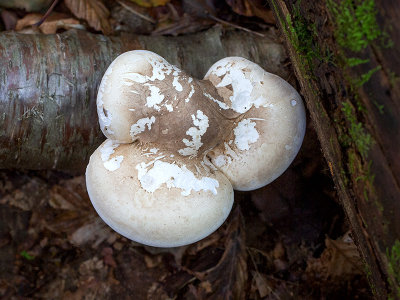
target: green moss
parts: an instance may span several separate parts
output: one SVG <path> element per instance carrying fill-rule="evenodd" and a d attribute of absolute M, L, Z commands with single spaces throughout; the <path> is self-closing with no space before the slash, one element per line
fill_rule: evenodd
<path fill-rule="evenodd" d="M 375 201 L 375 204 L 379 211 L 382 213 L 384 212 L 384 208 L 381 202 L 377 201 Z"/>
<path fill-rule="evenodd" d="M 397 239 L 391 249 L 387 249 L 387 254 L 389 267 L 388 270 L 390 277 L 390 282 L 393 290 L 392 292 L 397 296 L 395 297 L 400 298 L 400 241 L 398 240 Z"/>
<path fill-rule="evenodd" d="M 315 47 L 313 38 L 316 34 L 315 26 L 312 26 L 308 24 L 303 16 L 301 15 L 299 5 L 300 1 L 294 5 L 292 33 L 295 38 L 296 42 L 295 46 L 296 50 L 300 53 L 303 58 L 307 63 L 310 67 L 314 58 L 320 58 L 320 52 L 319 48 Z"/>
<path fill-rule="evenodd" d="M 376 18 L 377 12 L 374 0 L 343 0 L 336 2 L 332 0 L 328 0 L 327 5 L 333 17 L 336 28 L 335 35 L 338 43 L 344 51 L 341 54 L 345 67 L 351 68 L 363 64 L 368 63 L 370 59 L 365 59 L 358 57 L 365 48 L 377 40 L 382 40 L 385 36 L 379 27 Z M 381 65 L 369 71 L 356 78 L 348 80 L 355 90 L 368 82 L 374 73 L 381 69 Z M 352 51 L 354 56 L 348 58 L 345 54 L 346 50 Z"/>
<path fill-rule="evenodd" d="M 328 7 L 334 18 L 337 27 L 336 34 L 337 41 L 341 47 L 348 49 L 354 52 L 359 52 L 364 49 L 375 40 L 382 35 L 376 20 L 376 15 L 377 13 L 374 0 L 343 0 L 338 3 L 332 0 L 327 0 Z"/>
<path fill-rule="evenodd" d="M 355 57 L 349 57 L 351 58 L 346 58 L 346 65 L 349 65 L 347 66 L 352 67 L 367 63 L 371 60 L 367 59 L 363 59 Z"/>
<path fill-rule="evenodd" d="M 351 151 L 350 153 L 349 151 L 348 158 L 349 163 L 348 166 L 350 174 L 355 174 L 357 169 L 356 168 L 356 153 L 355 153 Z"/>
<path fill-rule="evenodd" d="M 372 100 L 374 105 L 376 106 L 379 111 L 379 112 L 382 116 L 384 113 L 384 105 L 380 104 L 375 100 Z"/>
<path fill-rule="evenodd" d="M 276 14 L 278 21 L 294 49 L 298 57 L 297 62 L 298 62 L 297 66 L 303 74 L 309 89 L 315 96 L 319 95 L 316 89 L 312 87 L 311 81 L 312 75 L 312 65 L 311 63 L 316 53 L 313 49 L 313 36 L 309 35 L 309 29 L 306 24 L 304 18 L 302 18 L 299 9 L 299 4 L 301 0 L 296 4 L 295 3 L 296 15 L 293 22 L 289 14 L 283 17 L 277 5 L 274 0 L 271 0 L 270 3 L 272 7 Z"/>
<path fill-rule="evenodd" d="M 356 115 L 354 110 L 350 103 L 344 102 L 342 107 L 342 111 L 350 125 L 349 130 L 349 135 L 352 141 L 361 155 L 364 159 L 367 157 L 369 150 L 372 144 L 372 138 L 370 134 L 364 129 L 363 124 L 357 121 Z"/>
<path fill-rule="evenodd" d="M 391 71 L 389 71 L 389 80 L 392 87 L 393 87 L 398 84 L 398 83 L 400 79 L 400 78 L 395 72 Z"/>
<path fill-rule="evenodd" d="M 314 24 L 309 23 L 303 16 L 300 10 L 301 0 L 294 3 L 292 17 L 290 15 L 286 15 L 286 33 L 297 54 L 299 55 L 301 66 L 303 72 L 312 76 L 315 58 L 316 60 L 327 62 L 331 60 L 332 54 L 328 50 L 322 51 L 316 42 L 317 36 L 317 30 Z"/>
<path fill-rule="evenodd" d="M 372 272 L 370 267 L 364 260 L 364 270 L 368 281 L 373 295 L 376 295 L 376 288 L 374 284 L 374 282 L 372 278 Z"/>
<path fill-rule="evenodd" d="M 363 186 L 362 185 L 364 198 L 367 201 L 369 201 L 369 196 L 375 193 L 373 182 L 374 184 L 375 176 L 371 171 L 372 161 L 369 161 L 366 165 L 361 162 L 357 154 L 354 149 L 349 149 L 348 152 L 348 165 L 347 163 L 349 174 L 355 177 L 355 182 L 362 182 Z M 384 211 L 382 205 L 377 201 L 375 203 L 380 211 Z"/>
<path fill-rule="evenodd" d="M 347 172 L 343 169 L 340 170 L 341 177 L 343 181 L 344 186 L 346 186 L 346 188 L 349 184 L 349 180 L 347 174 Z"/>
<path fill-rule="evenodd" d="M 372 144 L 372 137 L 363 127 L 362 123 L 358 122 L 356 117 L 355 110 L 349 102 L 344 102 L 343 104 L 342 111 L 346 119 L 349 124 L 348 129 L 348 134 L 341 135 L 341 142 L 344 147 L 350 147 L 353 145 L 356 147 L 348 149 L 348 163 L 347 165 L 349 174 L 355 179 L 355 182 L 362 182 L 364 200 L 369 201 L 371 195 L 374 195 L 375 191 L 374 186 L 375 174 L 371 172 L 372 161 L 369 160 L 367 164 L 363 164 L 361 160 L 362 159 L 366 160 L 370 148 Z M 376 203 L 375 203 L 382 212 L 383 208 L 377 201 Z M 360 158 L 356 151 L 357 151 L 361 154 L 361 158 Z"/>
<path fill-rule="evenodd" d="M 24 250 L 20 252 L 20 255 L 26 259 L 30 261 L 33 260 L 34 260 L 35 257 L 29 254 L 27 251 Z"/>
<path fill-rule="evenodd" d="M 368 82 L 374 73 L 381 69 L 381 66 L 377 66 L 376 68 L 370 70 L 366 73 L 362 74 L 360 78 L 358 78 L 355 82 L 356 87 L 360 87 L 364 85 L 367 81 Z"/>

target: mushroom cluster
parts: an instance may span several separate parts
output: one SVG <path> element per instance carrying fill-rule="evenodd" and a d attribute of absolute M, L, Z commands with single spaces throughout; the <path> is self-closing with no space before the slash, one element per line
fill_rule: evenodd
<path fill-rule="evenodd" d="M 294 88 L 281 78 L 265 71 L 259 65 L 239 57 L 229 57 L 216 62 L 209 70 L 202 81 L 193 78 L 169 63 L 157 54 L 142 50 L 125 52 L 114 60 L 107 70 L 100 84 L 97 100 L 97 108 L 101 130 L 108 139 L 92 154 L 86 173 L 87 190 L 94 207 L 103 220 L 117 232 L 137 242 L 158 247 L 174 247 L 196 242 L 216 230 L 227 218 L 233 203 L 233 190 L 249 191 L 259 188 L 271 182 L 283 173 L 293 160 L 300 148 L 305 132 L 305 110 L 301 98 Z"/>

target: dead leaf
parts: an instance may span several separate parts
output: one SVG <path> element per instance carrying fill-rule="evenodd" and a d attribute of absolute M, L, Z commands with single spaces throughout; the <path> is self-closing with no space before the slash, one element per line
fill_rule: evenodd
<path fill-rule="evenodd" d="M 57 209 L 68 210 L 93 210 L 86 188 L 85 180 L 85 176 L 79 176 L 69 179 L 65 180 L 61 180 L 58 184 L 52 186 L 50 193 L 50 204 L 53 208 Z"/>
<path fill-rule="evenodd" d="M 1 16 L 1 18 L 5 27 L 5 30 L 14 30 L 17 22 L 18 20 L 18 18 L 15 12 L 6 10 L 2 10 L 0 14 Z"/>
<path fill-rule="evenodd" d="M 215 244 L 222 239 L 221 231 L 217 231 L 207 237 L 193 244 L 189 245 L 189 248 L 188 248 L 186 253 L 190 255 L 194 255 L 204 249 Z"/>
<path fill-rule="evenodd" d="M 195 18 L 192 16 L 185 13 L 176 21 L 168 20 L 161 22 L 157 23 L 157 27 L 152 33 L 152 35 L 169 35 L 178 36 L 176 35 L 198 32 L 207 28 L 208 28 L 216 22 L 210 19 L 205 19 Z"/>
<path fill-rule="evenodd" d="M 59 13 L 52 13 L 39 27 L 40 32 L 47 34 L 52 34 L 56 33 L 60 29 L 66 30 L 74 28 L 79 29 L 84 29 L 83 25 L 80 25 L 79 21 L 65 14 Z M 43 15 L 34 13 L 26 15 L 23 19 L 18 20 L 15 28 L 17 32 L 18 31 L 24 30 L 37 23 L 42 19 Z"/>
<path fill-rule="evenodd" d="M 151 255 L 145 255 L 144 257 L 144 261 L 146 265 L 147 268 L 153 268 L 160 265 L 162 261 L 162 255 L 155 255 L 149 256 Z"/>
<path fill-rule="evenodd" d="M 226 0 L 227 4 L 231 7 L 234 12 L 241 15 L 249 17 L 254 16 L 258 17 L 262 19 L 267 23 L 271 24 L 275 24 L 275 19 L 273 14 L 266 1 L 260 0 Z"/>
<path fill-rule="evenodd" d="M 111 17 L 115 23 L 113 24 L 114 28 L 118 28 L 119 31 L 135 32 L 137 34 L 149 34 L 153 31 L 154 27 L 157 22 L 150 14 L 152 10 L 138 5 L 128 0 L 117 0 L 117 3 L 121 6 L 115 6 L 111 11 Z"/>
<path fill-rule="evenodd" d="M 199 286 L 199 288 L 204 289 L 207 293 L 207 299 L 244 299 L 247 280 L 247 256 L 244 232 L 243 218 L 239 207 L 237 207 L 230 217 L 230 222 L 226 231 L 225 251 L 216 266 L 201 272 L 194 272 L 195 276 L 202 281 L 211 283 L 209 285 Z M 211 294 L 209 290 L 210 285 L 212 288 Z"/>
<path fill-rule="evenodd" d="M 80 227 L 70 235 L 69 234 L 69 239 L 72 244 L 78 246 L 82 246 L 86 244 L 91 243 L 93 248 L 97 248 L 101 243 L 109 238 L 113 233 L 109 227 L 99 218 L 95 218 L 92 222 L 88 222 L 84 224 L 84 225 Z"/>
<path fill-rule="evenodd" d="M 181 265 L 182 257 L 186 251 L 186 250 L 189 246 L 188 245 L 177 247 L 165 248 L 161 248 L 148 246 L 144 246 L 140 244 L 137 245 L 142 246 L 147 250 L 147 251 L 153 255 L 163 254 L 167 253 L 172 254 L 175 259 L 175 262 L 179 265 Z"/>
<path fill-rule="evenodd" d="M 167 4 L 171 0 L 130 0 L 130 1 L 135 3 L 143 7 L 152 7 L 163 6 Z"/>
<path fill-rule="evenodd" d="M 53 21 L 48 20 L 39 26 L 39 29 L 45 34 L 54 34 L 60 29 L 68 30 L 71 29 L 84 29 L 84 27 L 80 24 L 78 20 L 71 18 L 67 18 L 65 19 L 61 19 Z"/>
<path fill-rule="evenodd" d="M 64 0 L 65 4 L 76 17 L 86 20 L 90 26 L 96 30 L 101 31 L 105 34 L 111 34 L 111 27 L 109 19 L 110 12 L 101 0 Z"/>
<path fill-rule="evenodd" d="M 15 29 L 17 31 L 19 31 L 40 21 L 42 17 L 42 14 L 34 13 L 30 13 L 32 14 L 28 14 L 23 18 L 17 21 L 17 23 Z"/>
<path fill-rule="evenodd" d="M 263 298 L 271 293 L 271 287 L 269 286 L 267 278 L 265 274 L 261 274 L 258 272 L 253 271 L 252 273 L 254 281 L 253 283 L 255 288 L 258 292 L 261 298 Z"/>
<path fill-rule="evenodd" d="M 113 249 L 109 247 L 104 247 L 106 248 L 103 248 L 101 253 L 103 257 L 103 263 L 114 268 L 118 267 L 113 257 Z"/>
<path fill-rule="evenodd" d="M 212 292 L 212 286 L 210 282 L 208 281 L 204 281 L 200 283 L 199 286 L 202 289 L 207 293 L 205 294 L 208 294 Z"/>
<path fill-rule="evenodd" d="M 338 278 L 342 280 L 346 277 L 351 277 L 355 275 L 362 274 L 362 262 L 356 246 L 348 233 L 336 240 L 329 239 L 328 236 L 325 240 L 326 248 L 319 259 L 311 258 L 308 262 L 306 273 L 315 275 L 313 276 L 325 280 L 334 280 Z"/>
<path fill-rule="evenodd" d="M 239 207 L 232 214 L 229 219 L 227 228 L 222 228 L 218 230 L 217 235 L 219 239 L 212 238 L 207 242 L 201 246 L 199 252 L 195 252 L 196 247 L 191 246 L 186 253 L 183 266 L 176 266 L 177 270 L 166 277 L 160 282 L 152 288 L 151 297 L 157 299 L 162 298 L 166 293 L 170 298 L 179 293 L 184 287 L 188 287 L 187 293 L 183 297 L 187 299 L 244 299 L 247 282 L 247 252 L 245 244 L 244 235 L 243 218 Z M 215 243 L 210 244 L 211 240 Z"/>
<path fill-rule="evenodd" d="M 94 273 L 98 271 L 103 269 L 104 267 L 103 261 L 101 260 L 97 257 L 93 257 L 93 258 L 87 260 L 80 264 L 79 268 L 79 272 L 81 276 L 88 277 Z"/>
<path fill-rule="evenodd" d="M 24 0 L 3 0 L 5 1 L 0 1 L 0 3 L 2 7 L 23 9 L 27 12 L 40 11 L 49 7 L 49 6 L 53 0 L 28 0 L 30 1 Z"/>
<path fill-rule="evenodd" d="M 188 299 L 206 299 L 206 295 L 204 294 L 204 290 L 202 289 L 197 289 L 193 284 L 189 284 L 188 287 L 188 291 L 185 295 L 185 298 Z"/>
<path fill-rule="evenodd" d="M 39 179 L 34 178 L 13 191 L 13 192 L 5 195 L 4 197 L 0 198 L 0 204 L 7 204 L 18 208 L 25 211 L 29 211 L 33 208 L 39 205 L 39 203 L 45 199 L 46 193 L 47 184 L 43 181 Z"/>
<path fill-rule="evenodd" d="M 284 257 L 285 255 L 285 249 L 283 243 L 280 241 L 278 241 L 275 246 L 272 252 L 274 258 L 276 259 L 280 259 Z"/>
<path fill-rule="evenodd" d="M 46 228 L 56 233 L 66 233 L 70 243 L 76 246 L 83 246 L 90 243 L 92 248 L 98 247 L 102 242 L 110 240 L 110 242 L 116 241 L 113 231 L 102 221 L 93 208 L 89 199 L 86 189 L 84 176 L 80 176 L 66 180 L 62 180 L 51 188 L 49 203 L 53 212 L 46 215 Z"/>
<path fill-rule="evenodd" d="M 74 300 L 83 299 L 102 299 L 109 298 L 110 286 L 115 283 L 114 280 L 108 280 L 108 267 L 98 257 L 94 257 L 85 261 L 80 264 L 78 269 L 79 275 L 79 280 L 77 283 L 77 288 L 72 291 L 68 290 L 64 293 L 62 299 Z"/>

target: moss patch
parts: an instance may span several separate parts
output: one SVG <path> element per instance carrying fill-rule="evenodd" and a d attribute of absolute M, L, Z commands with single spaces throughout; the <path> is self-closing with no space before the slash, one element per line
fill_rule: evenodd
<path fill-rule="evenodd" d="M 317 30 L 315 25 L 308 22 L 303 16 L 300 10 L 301 0 L 294 3 L 292 17 L 289 15 L 286 16 L 286 21 L 287 27 L 286 32 L 296 52 L 299 56 L 302 70 L 303 72 L 312 76 L 315 63 L 315 59 L 325 62 L 331 61 L 331 53 L 328 51 L 322 51 L 316 42 L 317 38 Z"/>
<path fill-rule="evenodd" d="M 380 41 L 384 40 L 385 35 L 380 29 L 376 19 L 377 12 L 374 0 L 342 0 L 338 2 L 332 0 L 328 0 L 327 5 L 332 15 L 336 27 L 335 34 L 336 39 L 339 45 L 343 50 L 341 54 L 345 68 L 351 68 L 363 64 L 368 63 L 370 59 L 362 58 L 362 54 L 363 50 L 376 41 Z M 373 74 L 380 70 L 382 66 L 378 66 L 356 78 L 348 80 L 354 89 L 359 88 L 369 81 Z M 345 51 L 352 53 L 351 57 L 347 57 Z"/>
<path fill-rule="evenodd" d="M 394 72 L 393 71 L 389 71 L 389 80 L 392 87 L 393 87 L 400 81 L 400 77 Z"/>
<path fill-rule="evenodd" d="M 371 146 L 373 141 L 371 135 L 363 128 L 363 124 L 357 121 L 355 110 L 351 104 L 345 101 L 342 105 L 342 111 L 346 119 L 350 125 L 349 130 L 349 134 L 350 140 L 346 141 L 345 138 L 343 141 L 349 145 L 352 141 L 361 155 L 365 159 Z"/>
<path fill-rule="evenodd" d="M 387 249 L 387 254 L 389 266 L 389 271 L 391 279 L 391 284 L 393 291 L 392 291 L 395 296 L 395 298 L 400 298 L 400 241 L 398 240 L 397 239 L 391 249 Z"/>
<path fill-rule="evenodd" d="M 365 127 L 363 123 L 358 121 L 357 116 L 365 113 L 365 109 L 360 100 L 359 89 L 370 80 L 375 73 L 381 69 L 379 65 L 358 76 L 351 75 L 351 69 L 361 65 L 370 63 L 366 50 L 367 47 L 381 40 L 384 36 L 377 22 L 377 12 L 374 0 L 327 0 L 327 6 L 332 17 L 335 28 L 335 37 L 339 47 L 338 63 L 345 71 L 345 77 L 349 84 L 349 91 L 355 104 L 354 106 L 349 101 L 343 102 L 341 110 L 345 118 L 349 125 L 347 133 L 340 138 L 343 145 L 349 147 L 353 146 L 360 154 L 365 163 L 363 167 L 355 168 L 356 153 L 352 152 L 352 156 L 348 156 L 349 162 L 349 170 L 350 174 L 359 174 L 355 181 L 364 181 L 364 196 L 367 201 L 369 194 L 374 192 L 373 186 L 374 176 L 371 171 L 371 162 L 367 160 L 368 153 L 373 143 L 372 137 Z M 384 108 L 380 104 L 375 104 L 379 110 L 380 114 L 384 112 Z"/>
<path fill-rule="evenodd" d="M 339 45 L 354 52 L 359 52 L 365 48 L 382 35 L 376 20 L 376 15 L 377 13 L 374 0 L 343 0 L 338 3 L 332 0 L 328 0 L 327 4 L 335 20 L 337 29 L 336 32 L 336 37 Z"/>
<path fill-rule="evenodd" d="M 354 67 L 363 64 L 367 63 L 371 60 L 367 59 L 363 59 L 356 57 L 352 57 L 348 58 L 345 58 L 346 62 L 346 65 L 350 67 Z"/>

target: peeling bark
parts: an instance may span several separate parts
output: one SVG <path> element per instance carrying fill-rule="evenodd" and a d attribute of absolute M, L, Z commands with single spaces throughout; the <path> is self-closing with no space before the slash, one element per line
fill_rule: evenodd
<path fill-rule="evenodd" d="M 241 32 L 222 32 L 219 27 L 199 34 L 177 37 L 157 37 L 126 35 L 119 37 L 107 37 L 82 31 L 69 31 L 61 34 L 49 35 L 27 35 L 10 32 L 0 33 L 0 168 L 29 169 L 52 169 L 83 172 L 91 154 L 105 138 L 99 129 L 96 108 L 96 96 L 99 83 L 105 70 L 114 58 L 125 51 L 137 49 L 144 49 L 154 51 L 196 78 L 202 78 L 210 66 L 219 59 L 228 56 L 242 56 L 259 64 L 267 70 L 283 77 L 288 77 L 287 69 L 282 66 L 285 56 L 283 47 L 275 41 L 274 31 L 268 32 L 264 38 Z"/>

